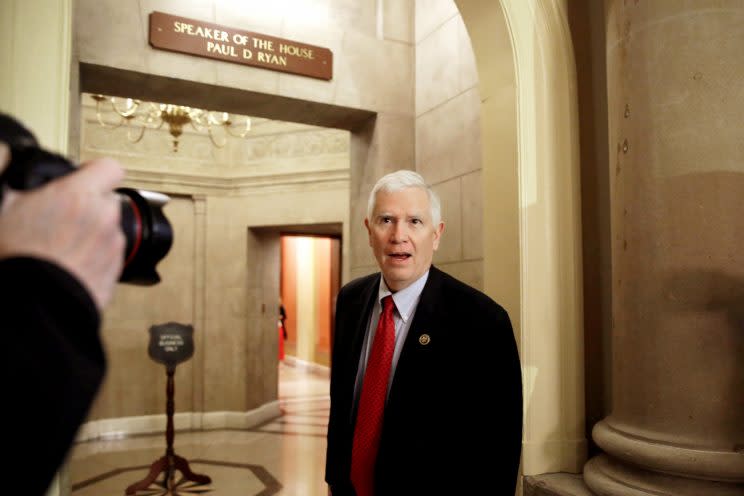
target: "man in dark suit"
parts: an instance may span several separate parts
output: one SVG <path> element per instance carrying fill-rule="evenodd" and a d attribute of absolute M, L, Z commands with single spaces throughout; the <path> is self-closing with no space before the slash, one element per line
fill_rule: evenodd
<path fill-rule="evenodd" d="M 325 477 L 333 496 L 463 494 L 514 495 L 521 450 L 522 418 L 521 366 L 507 311 L 485 295 L 432 266 L 433 252 L 438 248 L 444 225 L 441 221 L 439 199 L 418 173 L 402 170 L 384 176 L 371 191 L 365 225 L 369 234 L 369 241 L 381 272 L 355 280 L 343 287 L 338 296 L 331 373 L 331 404 Z"/>

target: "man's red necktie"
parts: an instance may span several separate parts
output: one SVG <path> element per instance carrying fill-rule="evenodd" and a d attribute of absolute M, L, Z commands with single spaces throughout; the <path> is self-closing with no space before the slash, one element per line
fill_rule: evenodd
<path fill-rule="evenodd" d="M 388 384 L 395 344 L 395 328 L 393 314 L 395 306 L 391 295 L 382 299 L 383 310 L 378 322 L 362 385 L 354 433 L 351 466 L 351 480 L 358 496 L 374 496 L 374 470 L 379 444 Z"/>

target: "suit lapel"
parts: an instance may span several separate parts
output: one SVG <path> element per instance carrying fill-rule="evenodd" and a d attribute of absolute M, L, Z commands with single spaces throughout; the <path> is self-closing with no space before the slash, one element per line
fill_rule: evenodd
<path fill-rule="evenodd" d="M 405 353 L 412 353 L 421 346 L 419 340 L 423 334 L 427 334 L 432 338 L 432 334 L 436 334 L 438 328 L 439 316 L 442 310 L 440 297 L 442 281 L 442 272 L 432 266 L 429 272 L 429 276 L 423 290 L 417 307 L 402 351 L 400 360 L 402 361 Z"/>
<path fill-rule="evenodd" d="M 358 297 L 354 303 L 354 309 L 357 310 L 357 320 L 356 324 L 353 328 L 356 330 L 353 337 L 352 346 L 352 363 L 358 364 L 371 312 L 375 301 L 375 297 L 378 293 L 380 281 L 380 276 L 372 278 L 371 282 L 364 290 L 360 292 Z"/>
<path fill-rule="evenodd" d="M 440 327 L 442 307 L 440 299 L 442 280 L 442 272 L 431 266 L 427 280 L 423 290 L 398 361 L 395 374 L 391 388 L 390 398 L 391 402 L 395 396 L 396 384 L 405 384 L 407 374 L 411 371 L 415 371 L 426 354 L 425 349 L 426 345 L 422 344 L 426 339 L 433 340 L 437 339 Z"/>
<path fill-rule="evenodd" d="M 349 355 L 344 357 L 345 371 L 342 375 L 345 384 L 344 389 L 348 395 L 350 408 L 348 412 L 349 425 L 353 425 L 356 413 L 356 407 L 354 396 L 358 368 L 369 319 L 379 287 L 380 275 L 372 277 L 349 301 L 345 309 L 347 317 L 348 328 L 351 332 L 346 338 L 347 345 L 344 349 L 350 350 Z"/>

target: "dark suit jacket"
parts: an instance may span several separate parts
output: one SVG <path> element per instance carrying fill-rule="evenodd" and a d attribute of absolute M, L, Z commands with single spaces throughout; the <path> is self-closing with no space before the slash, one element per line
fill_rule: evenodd
<path fill-rule="evenodd" d="M 398 362 L 386 406 L 375 477 L 376 495 L 476 494 L 513 496 L 515 488 L 521 451 L 522 421 L 522 392 L 520 363 L 509 317 L 504 309 L 488 297 L 432 266 Z M 354 385 L 365 332 L 378 289 L 380 273 L 352 281 L 338 294 L 331 371 L 331 400 L 326 467 L 326 478 L 335 496 L 351 495 L 350 464 L 354 424 L 353 412 Z M 431 339 L 423 345 L 420 337 L 426 333 Z"/>
<path fill-rule="evenodd" d="M 4 407 L 7 424 L 3 445 L 10 455 L 4 467 L 7 475 L 3 483 L 3 489 L 11 494 L 40 496 L 44 494 L 72 444 L 78 428 L 85 419 L 103 378 L 106 362 L 99 334 L 99 314 L 89 293 L 76 279 L 56 265 L 41 260 L 20 257 L 0 260 L 0 313 L 3 317 L 2 325 L 4 353 L 2 364 Z"/>

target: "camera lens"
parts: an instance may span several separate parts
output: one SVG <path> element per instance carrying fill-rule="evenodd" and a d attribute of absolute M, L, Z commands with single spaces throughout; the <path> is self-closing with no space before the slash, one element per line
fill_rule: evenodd
<path fill-rule="evenodd" d="M 119 187 L 118 191 L 121 203 L 121 227 L 126 239 L 126 250 L 124 256 L 124 268 L 119 280 L 121 282 L 143 285 L 153 285 L 159 282 L 160 278 L 155 269 L 156 264 L 168 253 L 173 241 L 172 227 L 162 211 L 163 206 L 169 201 L 169 197 L 162 193 Z M 0 174 L 0 202 L 2 198 L 2 192 L 5 185 L 15 190 L 31 190 L 74 171 L 75 167 L 64 157 L 40 148 L 34 136 L 16 120 L 8 115 L 0 113 L 0 141 L 9 144 L 11 151 L 11 161 Z"/>
<path fill-rule="evenodd" d="M 116 190 L 120 197 L 121 203 L 121 227 L 125 235 L 126 241 L 124 268 L 119 280 L 128 283 L 142 285 L 154 285 L 160 281 L 160 277 L 155 269 L 156 264 L 167 254 L 172 244 L 173 238 L 172 227 L 163 213 L 162 208 L 170 199 L 167 195 L 156 192 L 126 188 L 120 188 Z"/>

